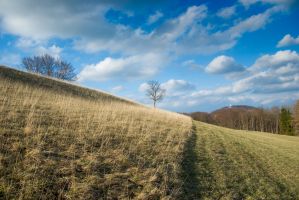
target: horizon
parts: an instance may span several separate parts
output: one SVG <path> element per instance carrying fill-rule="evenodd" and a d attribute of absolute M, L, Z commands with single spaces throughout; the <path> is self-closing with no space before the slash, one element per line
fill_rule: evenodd
<path fill-rule="evenodd" d="M 292 105 L 299 97 L 299 51 L 298 0 L 242 0 L 217 3 L 210 1 L 156 1 L 149 6 L 150 1 L 137 2 L 132 0 L 122 3 L 115 1 L 103 2 L 91 1 L 87 3 L 60 1 L 45 2 L 30 0 L 20 2 L 0 0 L 0 64 L 21 69 L 22 57 L 46 54 L 61 58 L 72 63 L 78 74 L 77 85 L 100 90 L 147 105 L 152 105 L 145 95 L 146 81 L 157 80 L 167 92 L 166 98 L 158 104 L 159 108 L 180 112 L 209 112 L 231 105 L 243 105 L 268 108 L 278 106 Z M 33 12 L 28 13 L 32 8 Z"/>

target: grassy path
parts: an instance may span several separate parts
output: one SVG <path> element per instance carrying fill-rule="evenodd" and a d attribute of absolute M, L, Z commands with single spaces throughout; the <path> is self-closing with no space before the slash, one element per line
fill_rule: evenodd
<path fill-rule="evenodd" d="M 254 132 L 233 130 L 206 124 L 198 122 L 194 122 L 194 127 L 195 133 L 189 142 L 189 149 L 186 150 L 183 168 L 185 179 L 184 187 L 185 199 L 299 199 L 299 137 L 293 137 Z"/>

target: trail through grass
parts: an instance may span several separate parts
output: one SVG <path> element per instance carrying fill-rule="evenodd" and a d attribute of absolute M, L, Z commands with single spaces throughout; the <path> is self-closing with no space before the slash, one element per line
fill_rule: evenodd
<path fill-rule="evenodd" d="M 188 150 L 183 169 L 183 173 L 186 178 L 184 186 L 185 199 L 299 199 L 299 137 L 285 136 L 256 132 L 240 131 L 214 126 L 199 122 L 194 122 L 194 129 L 193 142 L 189 141 L 189 145 L 193 148 Z"/>

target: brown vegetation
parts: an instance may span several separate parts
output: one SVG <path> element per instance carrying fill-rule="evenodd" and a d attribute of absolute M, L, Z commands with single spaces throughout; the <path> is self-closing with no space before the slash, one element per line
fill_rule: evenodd
<path fill-rule="evenodd" d="M 280 123 L 279 121 L 280 111 L 278 108 L 266 109 L 252 107 L 246 106 L 234 106 L 230 107 L 225 107 L 221 109 L 215 111 L 211 113 L 203 113 L 197 112 L 189 114 L 195 120 L 222 126 L 225 127 L 242 130 L 248 130 L 266 132 L 275 133 L 279 133 L 280 129 L 279 130 Z"/>
<path fill-rule="evenodd" d="M 0 67 L 0 199 L 126 199 L 130 198 L 143 199 L 175 198 L 182 193 L 182 181 L 180 176 L 184 147 L 192 126 L 190 118 L 181 115 L 155 109 L 151 109 L 110 95 L 72 85 L 64 82 Z"/>

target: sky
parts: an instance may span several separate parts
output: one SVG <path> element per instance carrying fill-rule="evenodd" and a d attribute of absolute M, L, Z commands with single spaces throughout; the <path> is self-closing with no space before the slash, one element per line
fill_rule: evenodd
<path fill-rule="evenodd" d="M 269 108 L 273 106 L 292 105 L 299 97 L 299 0 L 229 0 L 225 1 L 207 0 L 166 0 L 127 0 L 121 1 L 111 0 L 95 1 L 67 0 L 63 1 L 57 0 L 48 1 L 44 0 L 0 0 L 0 64 L 22 69 L 22 57 L 48 54 L 72 63 L 78 75 L 77 84 L 87 87 L 101 90 L 151 106 L 151 101 L 146 96 L 147 82 L 151 80 L 159 81 L 166 94 L 164 100 L 158 103 L 158 107 L 176 112 L 211 111 L 224 106 L 233 105 L 248 105 Z"/>

